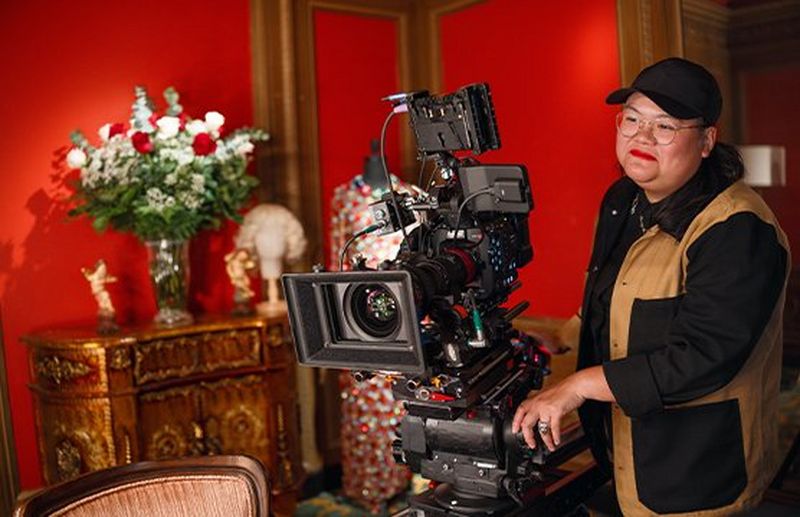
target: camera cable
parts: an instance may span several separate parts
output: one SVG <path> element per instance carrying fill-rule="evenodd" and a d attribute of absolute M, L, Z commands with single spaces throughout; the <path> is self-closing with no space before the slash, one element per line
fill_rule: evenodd
<path fill-rule="evenodd" d="M 393 208 L 405 240 L 407 241 L 408 237 L 406 229 L 402 222 L 403 220 L 401 216 L 393 185 L 386 161 L 385 146 L 386 134 L 389 124 L 394 116 L 398 113 L 407 112 L 409 107 L 405 104 L 401 104 L 394 107 L 385 120 L 381 130 L 380 143 L 380 153 L 382 166 L 389 190 Z"/>
<path fill-rule="evenodd" d="M 339 272 L 343 271 L 344 260 L 348 249 L 352 244 L 356 240 L 364 235 L 368 234 L 386 227 L 386 221 L 381 221 L 366 227 L 352 235 L 345 243 L 340 253 L 339 262 Z"/>
<path fill-rule="evenodd" d="M 464 209 L 468 202 L 480 195 L 485 194 L 494 194 L 494 187 L 486 187 L 486 188 L 476 191 L 466 197 L 459 206 L 458 213 L 456 221 L 454 239 L 457 239 L 460 228 L 460 224 L 463 212 L 463 208 Z M 466 239 L 466 231 L 465 233 L 465 241 Z"/>

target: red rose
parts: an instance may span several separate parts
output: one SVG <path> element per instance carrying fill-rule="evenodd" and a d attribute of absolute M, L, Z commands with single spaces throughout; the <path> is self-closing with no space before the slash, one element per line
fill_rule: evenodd
<path fill-rule="evenodd" d="M 133 134 L 131 138 L 133 146 L 139 153 L 145 154 L 149 153 L 153 151 L 153 145 L 150 139 L 149 135 L 141 131 L 137 131 L 137 132 Z"/>
<path fill-rule="evenodd" d="M 201 156 L 209 155 L 215 151 L 217 146 L 215 142 L 208 133 L 200 133 L 195 136 L 192 146 L 194 151 L 196 155 Z"/>
<path fill-rule="evenodd" d="M 109 133 L 108 137 L 109 139 L 118 134 L 123 134 L 125 131 L 125 127 L 124 123 L 115 123 L 111 125 L 109 129 Z"/>

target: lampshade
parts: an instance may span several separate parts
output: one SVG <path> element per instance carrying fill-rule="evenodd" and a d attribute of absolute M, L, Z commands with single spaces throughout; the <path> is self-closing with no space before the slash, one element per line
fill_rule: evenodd
<path fill-rule="evenodd" d="M 759 145 L 739 145 L 737 147 L 744 161 L 745 171 L 743 180 L 747 185 L 759 187 L 785 186 L 786 182 L 786 158 L 785 147 L 781 146 Z"/>

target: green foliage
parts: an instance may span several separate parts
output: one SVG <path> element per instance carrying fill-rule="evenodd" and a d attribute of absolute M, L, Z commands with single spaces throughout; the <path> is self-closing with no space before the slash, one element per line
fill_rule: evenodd
<path fill-rule="evenodd" d="M 184 108 L 178 102 L 180 96 L 176 90 L 172 87 L 168 87 L 163 94 L 168 106 L 166 114 L 170 116 L 177 116 L 181 114 Z"/>
<path fill-rule="evenodd" d="M 81 131 L 75 129 L 70 135 L 70 139 L 75 147 L 82 149 L 86 149 L 91 147 L 88 141 Z"/>
<path fill-rule="evenodd" d="M 145 88 L 141 86 L 135 86 L 135 100 L 132 106 L 132 111 L 131 124 L 134 129 L 149 133 L 155 130 L 154 126 L 150 123 L 149 119 L 153 113 L 154 105 L 149 97 Z"/>

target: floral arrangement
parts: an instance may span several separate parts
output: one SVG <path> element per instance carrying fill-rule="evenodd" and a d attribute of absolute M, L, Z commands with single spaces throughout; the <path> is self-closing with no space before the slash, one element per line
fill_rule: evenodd
<path fill-rule="evenodd" d="M 224 116 L 216 111 L 207 112 L 202 120 L 188 117 L 179 103 L 179 95 L 171 86 L 163 92 L 167 107 L 162 115 L 158 115 L 144 87 L 136 87 L 130 123 L 108 123 L 99 128 L 100 145 L 94 147 L 79 130 L 70 134 L 74 146 L 66 155 L 68 167 L 80 170 L 80 179 L 74 185 L 72 216 L 87 215 L 92 218 L 95 229 L 102 231 L 109 226 L 117 230 L 132 232 L 145 241 L 161 239 L 186 240 L 201 229 L 218 226 L 225 217 L 241 222 L 238 212 L 259 181 L 245 171 L 254 151 L 254 142 L 268 139 L 268 135 L 260 130 L 248 128 L 239 129 L 222 138 L 220 132 L 225 122 Z"/>

